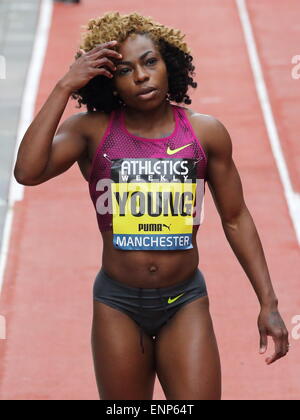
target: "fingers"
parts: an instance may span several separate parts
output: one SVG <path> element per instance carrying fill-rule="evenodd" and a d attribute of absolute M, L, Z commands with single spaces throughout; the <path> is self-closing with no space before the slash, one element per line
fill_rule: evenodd
<path fill-rule="evenodd" d="M 103 67 L 99 68 L 92 69 L 94 70 L 93 74 L 93 78 L 94 77 L 98 75 L 102 75 L 106 76 L 110 78 L 113 78 L 113 74 Z"/>
<path fill-rule="evenodd" d="M 78 50 L 76 58 L 78 58 L 82 56 L 89 66 L 93 69 L 100 68 L 101 72 L 97 71 L 96 70 L 95 75 L 102 74 L 108 77 L 112 78 L 113 76 L 112 72 L 116 70 L 115 63 L 111 60 L 113 59 L 117 60 L 122 58 L 122 55 L 115 51 L 111 49 L 104 47 L 110 47 L 116 45 L 118 41 L 113 41 L 108 43 L 102 44 L 94 48 L 88 52 L 84 52 L 84 50 L 80 49 Z M 110 60 L 107 56 L 111 56 Z"/>
<path fill-rule="evenodd" d="M 104 74 L 100 72 L 100 74 L 103 74 L 108 75 L 111 77 L 113 77 L 113 73 L 116 69 L 116 68 L 113 62 L 106 57 L 103 57 L 102 59 L 96 60 L 91 63 L 91 67 L 99 69 L 98 68 L 105 70 Z"/>
<path fill-rule="evenodd" d="M 95 60 L 101 58 L 105 56 L 108 56 L 115 59 L 116 60 L 120 60 L 122 57 L 123 56 L 116 51 L 108 49 L 102 49 L 95 52 L 95 53 L 89 56 L 89 57 L 91 60 Z"/>
<path fill-rule="evenodd" d="M 98 45 L 87 52 L 85 52 L 86 57 L 87 56 L 90 56 L 97 52 L 102 50 L 105 49 L 111 48 L 117 45 L 119 43 L 116 41 L 112 41 Z M 108 51 L 112 51 L 114 50 L 110 50 Z"/>
<path fill-rule="evenodd" d="M 259 349 L 260 354 L 264 354 L 265 353 L 267 349 L 268 341 L 267 334 L 265 330 L 261 330 L 260 333 L 260 351 Z"/>
<path fill-rule="evenodd" d="M 105 65 L 109 66 L 110 69 L 114 71 L 116 70 L 116 62 L 113 61 L 113 59 L 120 59 L 120 55 L 117 52 L 109 50 L 103 49 L 105 50 L 100 51 L 96 54 L 93 55 L 89 57 L 91 61 L 91 65 L 94 67 Z M 107 57 L 107 56 L 111 56 L 111 59 Z"/>
<path fill-rule="evenodd" d="M 273 334 L 273 338 L 275 345 L 275 350 L 274 354 L 266 359 L 266 362 L 268 365 L 273 363 L 277 360 L 283 357 L 288 353 L 289 349 L 288 334 L 287 330 L 283 329 L 285 330 L 280 330 Z"/>
<path fill-rule="evenodd" d="M 92 64 L 93 67 L 101 67 L 103 66 L 110 67 L 108 68 L 112 70 L 110 71 L 115 71 L 116 69 L 116 68 L 113 62 L 107 58 L 105 56 L 104 58 L 97 60 L 95 60 Z"/>

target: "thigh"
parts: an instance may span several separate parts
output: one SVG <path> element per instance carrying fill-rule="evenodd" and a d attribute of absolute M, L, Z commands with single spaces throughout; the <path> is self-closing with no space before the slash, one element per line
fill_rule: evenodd
<path fill-rule="evenodd" d="M 205 296 L 190 302 L 181 307 L 164 327 L 160 331 L 159 335 L 156 340 L 155 350 L 156 366 L 157 374 L 167 399 L 170 400 L 193 399 L 198 400 L 219 400 L 221 397 L 221 369 L 218 349 L 211 318 L 209 310 L 209 298 Z"/>
<path fill-rule="evenodd" d="M 116 399 L 125 400 L 130 399 L 134 400 L 139 399 L 145 400 L 152 399 L 155 377 L 154 346 L 153 339 L 145 334 L 143 335 L 145 353 L 142 353 L 140 343 L 140 331 L 138 325 L 127 314 L 109 306 L 104 303 L 93 300 L 93 309 L 94 307 L 92 330 L 92 348 L 96 378 L 100 397 L 102 399 Z"/>

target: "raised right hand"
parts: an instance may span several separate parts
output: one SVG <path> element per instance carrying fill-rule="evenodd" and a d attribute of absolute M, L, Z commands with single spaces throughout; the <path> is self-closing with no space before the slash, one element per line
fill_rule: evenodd
<path fill-rule="evenodd" d="M 103 75 L 109 78 L 113 77 L 112 72 L 116 70 L 114 63 L 108 58 L 109 56 L 116 59 L 121 59 L 122 57 L 118 52 L 110 49 L 118 44 L 117 40 L 101 44 L 87 52 L 80 49 L 77 53 L 77 57 L 74 63 L 70 67 L 70 69 L 66 75 L 59 81 L 72 92 L 79 89 L 84 86 L 93 78 L 98 75 Z"/>

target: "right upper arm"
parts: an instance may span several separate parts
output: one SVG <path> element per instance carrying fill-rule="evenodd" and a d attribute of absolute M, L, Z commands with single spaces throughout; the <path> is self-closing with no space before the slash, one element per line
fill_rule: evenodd
<path fill-rule="evenodd" d="M 51 151 L 47 165 L 44 171 L 39 177 L 29 181 L 23 182 L 21 183 L 25 185 L 37 185 L 45 182 L 50 179 L 55 177 L 69 169 L 87 150 L 87 143 L 86 139 L 82 133 L 82 113 L 67 118 L 59 127 L 53 139 Z"/>

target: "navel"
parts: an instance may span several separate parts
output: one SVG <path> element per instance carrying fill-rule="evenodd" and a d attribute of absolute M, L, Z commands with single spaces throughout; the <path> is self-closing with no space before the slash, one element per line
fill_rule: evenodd
<path fill-rule="evenodd" d="M 159 268 L 155 265 L 151 265 L 149 268 L 149 271 L 152 272 L 156 272 L 158 269 Z"/>

